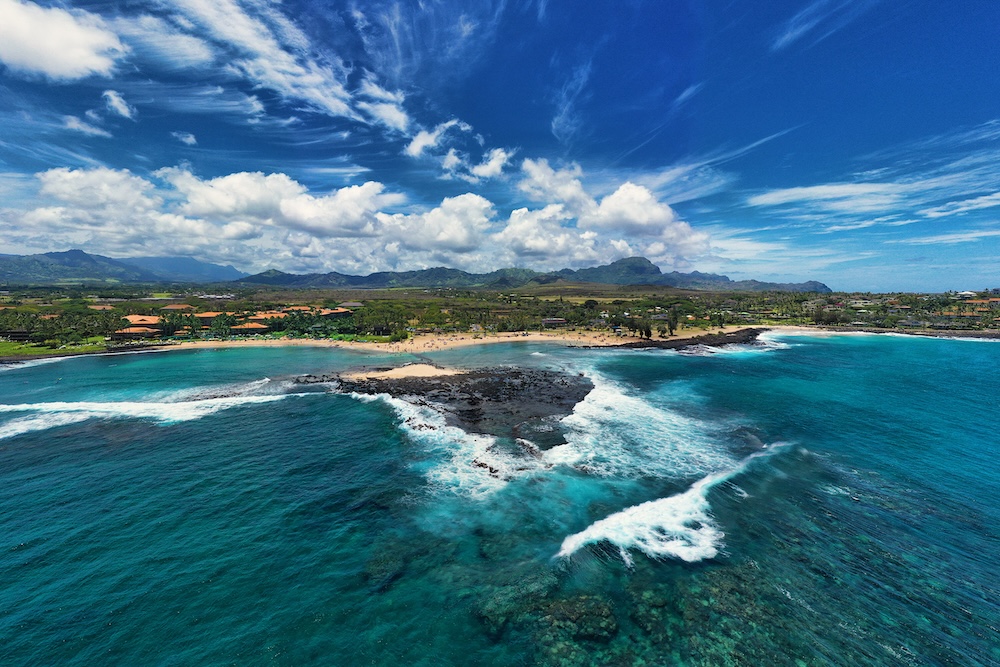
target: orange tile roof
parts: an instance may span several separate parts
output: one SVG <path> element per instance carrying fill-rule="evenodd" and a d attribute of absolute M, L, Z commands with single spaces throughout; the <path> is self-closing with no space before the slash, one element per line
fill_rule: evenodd
<path fill-rule="evenodd" d="M 128 327 L 115 331 L 115 333 L 120 334 L 127 334 L 150 333 L 159 333 L 157 330 L 146 327 L 136 326 Z"/>
<path fill-rule="evenodd" d="M 188 304 L 171 304 L 163 307 L 161 310 L 173 310 L 177 311 L 182 310 L 196 310 L 196 307 Z"/>
<path fill-rule="evenodd" d="M 109 311 L 114 310 L 114 306 L 103 304 L 97 305 L 88 305 L 87 308 L 97 311 Z"/>
<path fill-rule="evenodd" d="M 209 311 L 207 312 L 195 313 L 195 316 L 199 318 L 214 318 L 225 313 L 220 312 L 215 312 Z"/>
<path fill-rule="evenodd" d="M 308 312 L 313 310 L 313 308 L 308 306 L 291 306 L 283 309 L 285 312 L 291 311 Z"/>
<path fill-rule="evenodd" d="M 131 324 L 136 325 L 153 325 L 161 323 L 161 318 L 158 316 L 128 315 L 123 318 Z"/>
<path fill-rule="evenodd" d="M 243 324 L 235 325 L 229 328 L 232 330 L 257 330 L 266 329 L 270 328 L 265 325 L 255 322 L 248 322 Z"/>

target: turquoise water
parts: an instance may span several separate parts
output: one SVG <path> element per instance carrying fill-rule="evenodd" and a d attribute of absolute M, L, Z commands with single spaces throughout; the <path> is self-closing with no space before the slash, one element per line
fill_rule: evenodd
<path fill-rule="evenodd" d="M 516 456 L 509 443 L 448 427 L 434 410 L 397 400 L 353 397 L 288 382 L 295 375 L 414 360 L 326 349 L 266 348 L 89 357 L 0 368 L 0 662 L 13 665 L 330 665 L 653 665 L 836 664 L 1000 665 L 1000 471 L 996 466 L 1000 343 L 879 336 L 771 337 L 760 347 L 698 352 L 584 350 L 521 343 L 465 348 L 424 356 L 458 368 L 512 363 L 586 373 L 596 389 L 543 439 L 561 443 L 537 458 Z M 487 460 L 497 475 L 471 463 Z"/>

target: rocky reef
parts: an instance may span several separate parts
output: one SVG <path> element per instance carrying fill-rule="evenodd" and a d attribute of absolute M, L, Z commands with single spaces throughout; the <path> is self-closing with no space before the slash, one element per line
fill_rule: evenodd
<path fill-rule="evenodd" d="M 449 375 L 430 377 L 379 378 L 342 375 L 307 375 L 294 379 L 299 384 L 333 383 L 340 392 L 372 395 L 386 394 L 420 404 L 430 403 L 445 416 L 447 422 L 468 432 L 483 433 L 505 438 L 531 440 L 522 444 L 530 449 L 533 443 L 543 448 L 562 442 L 553 424 L 572 412 L 574 406 L 594 388 L 592 382 L 582 375 L 550 370 L 508 367 L 490 367 Z"/>

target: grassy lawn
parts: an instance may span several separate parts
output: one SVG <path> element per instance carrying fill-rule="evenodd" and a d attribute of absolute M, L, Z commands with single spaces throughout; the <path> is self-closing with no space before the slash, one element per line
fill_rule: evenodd
<path fill-rule="evenodd" d="M 106 346 L 101 338 L 96 341 L 92 340 L 81 343 L 52 348 L 42 345 L 27 343 L 0 341 L 0 358 L 7 357 L 27 357 L 45 355 L 71 355 L 84 353 L 104 351 Z"/>

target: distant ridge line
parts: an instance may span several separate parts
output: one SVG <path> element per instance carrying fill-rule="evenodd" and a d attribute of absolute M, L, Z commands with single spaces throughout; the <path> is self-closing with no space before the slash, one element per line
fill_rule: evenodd
<path fill-rule="evenodd" d="M 696 272 L 688 273 L 673 272 L 664 274 L 659 267 L 643 257 L 632 257 L 615 261 L 610 264 L 574 270 L 568 269 L 545 273 L 521 268 L 508 268 L 480 274 L 444 267 L 398 272 L 378 272 L 363 276 L 338 273 L 291 274 L 273 269 L 240 279 L 239 283 L 302 288 L 378 288 L 409 287 L 432 288 L 439 287 L 511 289 L 530 284 L 551 284 L 561 281 L 621 285 L 649 285 L 708 291 L 778 291 L 832 293 L 831 289 L 822 282 L 810 281 L 799 283 L 776 283 L 753 280 L 735 281 L 723 275 Z"/>

